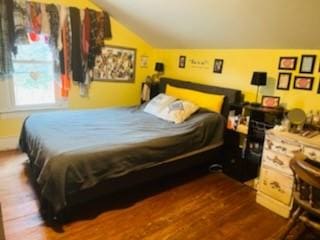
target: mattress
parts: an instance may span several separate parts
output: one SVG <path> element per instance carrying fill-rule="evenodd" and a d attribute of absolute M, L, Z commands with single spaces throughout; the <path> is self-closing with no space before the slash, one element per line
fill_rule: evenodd
<path fill-rule="evenodd" d="M 92 187 L 98 183 L 107 179 L 120 177 L 134 171 L 138 171 L 164 163 L 168 159 L 222 141 L 224 126 L 224 119 L 220 114 L 202 110 L 192 116 L 182 124 L 175 124 L 160 119 L 143 111 L 140 107 L 125 107 L 118 108 L 72 111 L 66 111 L 43 113 L 32 115 L 25 120 L 20 137 L 20 148 L 28 154 L 31 166 L 36 173 L 36 179 L 41 191 L 41 197 L 50 202 L 56 212 L 67 206 L 66 195 Z"/>

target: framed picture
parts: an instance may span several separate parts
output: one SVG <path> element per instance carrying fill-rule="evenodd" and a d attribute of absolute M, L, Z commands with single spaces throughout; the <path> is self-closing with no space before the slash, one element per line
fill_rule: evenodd
<path fill-rule="evenodd" d="M 274 108 L 279 106 L 280 102 L 280 97 L 276 96 L 262 96 L 262 101 L 261 103 L 262 107 L 267 107 Z"/>
<path fill-rule="evenodd" d="M 93 74 L 94 80 L 106 81 L 125 82 L 134 82 L 135 78 L 136 51 L 136 49 L 116 46 L 104 46 L 102 49 L 101 54 L 96 57 L 95 62 L 95 66 L 93 70 Z"/>
<path fill-rule="evenodd" d="M 315 62 L 316 58 L 316 55 L 302 55 L 302 57 L 300 67 L 300 71 L 298 72 L 303 73 L 313 73 L 314 69 Z"/>
<path fill-rule="evenodd" d="M 143 68 L 148 68 L 148 56 L 144 55 L 143 54 L 140 58 L 140 67 Z"/>
<path fill-rule="evenodd" d="M 297 89 L 308 90 L 312 90 L 313 85 L 314 77 L 297 76 L 295 76 L 294 84 L 294 88 Z"/>
<path fill-rule="evenodd" d="M 214 62 L 213 72 L 216 73 L 222 73 L 223 65 L 224 60 L 222 59 L 215 59 Z"/>
<path fill-rule="evenodd" d="M 179 59 L 179 68 L 185 68 L 186 62 L 186 56 L 180 56 Z"/>
<path fill-rule="evenodd" d="M 291 78 L 292 74 L 290 73 L 279 73 L 278 77 L 277 88 L 277 89 L 282 90 L 289 90 L 290 86 Z"/>
<path fill-rule="evenodd" d="M 299 58 L 295 57 L 280 57 L 278 69 L 285 70 L 294 70 L 296 69 L 297 59 Z"/>

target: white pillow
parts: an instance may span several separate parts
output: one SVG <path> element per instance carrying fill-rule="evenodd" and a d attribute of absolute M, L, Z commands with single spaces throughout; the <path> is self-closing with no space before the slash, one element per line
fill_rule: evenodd
<path fill-rule="evenodd" d="M 160 114 L 168 105 L 176 100 L 176 98 L 171 96 L 165 95 L 167 94 L 160 93 L 149 102 L 144 109 L 144 113 L 145 112 L 155 115 Z"/>
<path fill-rule="evenodd" d="M 160 113 L 159 117 L 165 120 L 178 124 L 183 122 L 199 109 L 199 106 L 198 106 L 191 102 L 182 100 L 178 100 L 171 103 Z"/>

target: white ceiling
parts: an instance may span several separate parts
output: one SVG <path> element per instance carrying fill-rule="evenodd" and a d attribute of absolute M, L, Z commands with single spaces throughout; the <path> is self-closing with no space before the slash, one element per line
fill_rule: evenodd
<path fill-rule="evenodd" d="M 288 49 L 320 49 L 320 0 L 92 0 L 98 5 L 104 9 L 118 21 L 140 36 L 154 47 L 161 48 L 212 48 L 216 49 L 233 48 L 264 48 L 271 49 L 275 48 Z"/>

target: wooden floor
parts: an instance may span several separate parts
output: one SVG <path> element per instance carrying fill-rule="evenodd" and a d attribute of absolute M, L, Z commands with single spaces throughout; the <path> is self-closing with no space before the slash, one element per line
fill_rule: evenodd
<path fill-rule="evenodd" d="M 127 193 L 119 194 L 90 203 L 74 212 L 74 217 L 64 225 L 62 229 L 55 230 L 45 225 L 39 214 L 36 197 L 26 175 L 24 163 L 27 158 L 24 154 L 15 151 L 11 152 L 0 153 L 0 200 L 2 207 L 6 240 L 30 240 L 61 239 L 65 240 L 78 239 L 92 240 L 125 239 L 135 240 L 148 239 L 160 240 L 165 239 L 184 239 L 211 239 L 250 240 L 268 239 L 286 223 L 284 219 L 255 203 L 255 192 L 250 188 L 227 177 L 220 173 L 190 177 L 186 175 L 175 178 L 167 178 L 159 182 L 143 186 Z"/>

